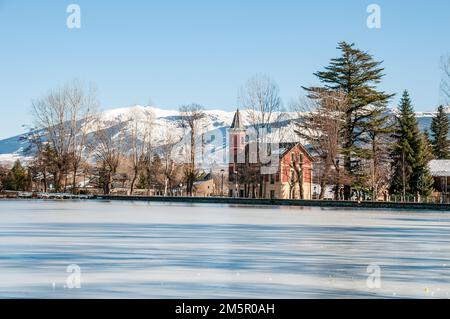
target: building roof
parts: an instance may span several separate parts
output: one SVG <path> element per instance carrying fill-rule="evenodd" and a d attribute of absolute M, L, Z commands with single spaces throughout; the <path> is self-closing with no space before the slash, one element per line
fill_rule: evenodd
<path fill-rule="evenodd" d="M 274 145 L 275 145 L 273 154 L 278 154 L 279 158 L 281 159 L 285 157 L 292 149 L 298 146 L 301 150 L 302 149 L 304 154 L 314 163 L 314 159 L 308 150 L 301 143 L 295 142 L 287 142 L 285 143 L 270 143 Z M 256 142 L 250 142 L 245 145 L 245 147 L 244 151 L 249 154 L 251 147 L 250 149 L 251 146 L 253 150 L 256 150 Z"/>
<path fill-rule="evenodd" d="M 281 143 L 279 144 L 280 150 L 280 158 L 282 158 L 295 147 L 298 146 L 303 150 L 304 154 L 305 154 L 309 157 L 311 161 L 314 161 L 314 159 L 311 155 L 309 151 L 300 143 L 294 143 L 290 142 L 288 143 Z"/>
<path fill-rule="evenodd" d="M 240 112 L 241 111 L 237 110 L 234 116 L 233 121 L 230 128 L 232 129 L 239 130 L 243 130 L 245 129 L 242 121 L 241 120 L 240 116 Z"/>
<path fill-rule="evenodd" d="M 430 161 L 429 166 L 431 173 L 433 177 L 450 177 L 450 160 L 434 160 Z"/>

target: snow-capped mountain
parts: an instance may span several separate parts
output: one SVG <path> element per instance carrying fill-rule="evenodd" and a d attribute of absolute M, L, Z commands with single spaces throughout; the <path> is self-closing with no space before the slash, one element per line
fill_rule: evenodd
<path fill-rule="evenodd" d="M 133 118 L 141 122 L 139 125 L 139 130 L 145 130 L 145 119 L 151 116 L 153 125 L 152 134 L 152 143 L 157 147 L 165 143 L 169 134 L 179 139 L 187 136 L 188 132 L 180 126 L 180 116 L 178 110 L 167 110 L 149 106 L 136 106 L 107 110 L 100 114 L 99 118 L 103 128 L 110 127 L 115 127 L 121 124 L 121 130 L 126 134 L 131 131 L 132 122 L 129 120 Z M 230 126 L 236 111 L 210 110 L 205 110 L 206 117 L 203 124 L 199 129 L 199 135 L 203 134 L 205 139 L 204 143 L 215 144 L 212 148 L 215 153 L 221 152 L 225 158 L 227 130 Z M 9 138 L 0 141 L 0 164 L 11 163 L 18 159 L 26 159 L 27 155 L 25 152 L 29 143 L 26 138 L 27 134 L 23 134 Z M 96 129 L 95 125 L 88 125 L 88 132 L 93 133 Z M 247 122 L 246 118 L 247 112 L 240 112 L 245 124 Z M 182 148 L 183 142 L 182 140 L 179 147 Z M 224 142 L 218 144 L 219 140 Z"/>
<path fill-rule="evenodd" d="M 135 118 L 142 119 L 143 122 L 147 116 L 152 116 L 154 125 L 152 139 L 155 146 L 163 145 L 168 133 L 180 137 L 188 133 L 179 125 L 180 116 L 178 110 L 167 110 L 149 106 L 142 106 L 139 105 L 130 107 L 113 109 L 101 113 L 100 118 L 105 127 L 115 127 L 120 123 L 124 123 L 122 130 L 127 131 L 131 130 L 130 118 Z M 225 158 L 227 130 L 230 126 L 234 117 L 235 111 L 211 110 L 205 110 L 206 116 L 205 125 L 201 126 L 199 134 L 205 135 L 205 144 L 216 144 L 211 146 L 212 152 L 221 153 L 220 157 Z M 0 141 L 0 164 L 11 163 L 18 159 L 24 159 L 27 155 L 25 151 L 28 145 L 25 134 L 8 138 Z M 280 130 L 271 134 L 277 134 L 282 129 L 283 133 L 280 141 L 288 142 L 295 140 L 293 131 L 294 125 L 288 120 L 296 118 L 296 113 L 283 113 L 284 121 L 280 122 L 281 127 L 274 130 Z M 436 113 L 430 112 L 422 112 L 417 114 L 420 127 L 424 130 L 430 128 L 432 116 Z M 248 123 L 248 113 L 245 111 L 241 111 L 241 116 L 244 123 Z M 95 126 L 92 126 L 91 133 L 95 130 Z M 223 143 L 218 143 L 218 139 L 223 140 Z M 179 147 L 182 148 L 182 142 Z"/>

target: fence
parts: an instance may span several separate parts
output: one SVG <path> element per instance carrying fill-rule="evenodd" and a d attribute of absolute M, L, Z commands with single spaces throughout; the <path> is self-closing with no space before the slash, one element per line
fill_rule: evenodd
<path fill-rule="evenodd" d="M 416 203 L 437 204 L 450 204 L 450 193 L 440 193 L 442 194 L 437 194 L 427 197 L 416 196 L 412 196 L 412 195 L 404 197 L 401 195 L 390 195 L 389 199 L 388 201 L 396 203 Z"/>

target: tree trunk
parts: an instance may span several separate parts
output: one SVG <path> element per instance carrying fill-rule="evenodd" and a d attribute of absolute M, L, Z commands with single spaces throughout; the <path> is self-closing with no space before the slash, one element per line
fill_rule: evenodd
<path fill-rule="evenodd" d="M 320 200 L 324 200 L 325 196 L 327 183 L 326 182 L 323 178 L 320 183 L 321 190 L 320 193 L 319 198 Z"/>
<path fill-rule="evenodd" d="M 43 173 L 43 181 L 44 191 L 46 194 L 47 190 L 47 175 L 45 171 Z"/>
<path fill-rule="evenodd" d="M 376 169 L 378 165 L 378 161 L 377 152 L 378 148 L 377 141 L 377 137 L 378 136 L 374 135 L 372 143 L 373 160 L 372 177 L 372 185 L 373 189 L 372 190 L 372 200 L 374 201 L 378 201 L 378 190 L 376 178 Z"/>
<path fill-rule="evenodd" d="M 344 166 L 347 177 L 351 176 L 352 167 L 351 169 L 351 150 L 350 150 L 353 145 L 352 136 L 353 133 L 351 127 L 352 129 L 352 122 L 351 113 L 347 112 L 346 118 L 345 139 L 344 143 L 346 152 L 345 151 L 344 158 Z M 344 185 L 344 199 L 346 200 L 350 200 L 352 191 L 352 189 L 351 185 Z"/>
<path fill-rule="evenodd" d="M 325 166 L 321 179 L 320 185 L 321 189 L 320 196 L 319 195 L 320 200 L 324 200 L 326 192 L 326 188 L 328 184 L 328 179 L 331 168 L 331 164 L 327 163 L 326 162 Z"/>
<path fill-rule="evenodd" d="M 105 176 L 104 185 L 103 184 L 104 193 L 105 195 L 109 195 L 110 193 L 111 175 L 108 172 Z"/>
<path fill-rule="evenodd" d="M 168 185 L 169 181 L 167 177 L 165 177 L 164 190 L 164 197 L 167 197 L 168 193 Z"/>
<path fill-rule="evenodd" d="M 77 193 L 76 180 L 77 173 L 78 169 L 78 167 L 76 164 L 73 168 L 73 172 L 72 187 L 72 194 L 76 195 L 75 194 Z"/>
<path fill-rule="evenodd" d="M 138 173 L 137 169 L 135 168 L 133 173 L 133 177 L 131 181 L 130 188 L 130 195 L 132 196 L 134 192 L 134 188 Z"/>

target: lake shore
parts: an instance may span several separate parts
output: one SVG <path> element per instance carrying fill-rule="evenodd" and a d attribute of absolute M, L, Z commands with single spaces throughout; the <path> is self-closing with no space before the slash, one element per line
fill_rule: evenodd
<path fill-rule="evenodd" d="M 151 196 L 117 196 L 115 195 L 79 196 L 68 194 L 36 194 L 32 193 L 22 194 L 18 193 L 14 196 L 0 196 L 0 200 L 28 199 L 37 200 L 98 200 L 121 201 L 139 201 L 144 202 L 167 203 L 204 204 L 220 204 L 233 205 L 256 206 L 271 206 L 276 207 L 280 206 L 301 207 L 332 208 L 373 209 L 406 210 L 435 211 L 446 211 L 450 212 L 450 204 L 399 202 L 346 201 L 314 200 L 296 200 L 274 199 L 256 199 L 240 198 L 218 197 L 173 197 Z"/>
<path fill-rule="evenodd" d="M 96 196 L 95 199 L 121 201 L 138 201 L 164 203 L 164 202 L 171 203 L 219 204 L 239 205 L 260 206 L 289 206 L 293 207 L 342 208 L 380 209 L 407 210 L 444 211 L 450 211 L 450 204 L 420 203 L 385 202 L 373 202 L 367 201 L 363 202 L 351 201 L 305 200 L 264 199 L 252 199 L 238 198 L 216 197 L 152 197 L 130 196 Z"/>

